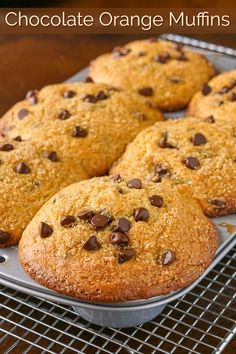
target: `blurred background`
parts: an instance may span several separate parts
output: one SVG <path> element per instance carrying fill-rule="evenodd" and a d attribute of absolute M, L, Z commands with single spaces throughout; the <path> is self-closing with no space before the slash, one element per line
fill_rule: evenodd
<path fill-rule="evenodd" d="M 145 2 L 141 0 L 126 0 L 128 1 L 120 0 L 66 0 L 40 0 L 36 1 L 26 0 L 1 0 L 0 4 L 2 8 L 3 7 L 54 7 L 52 6 L 61 7 L 95 7 L 99 8 L 104 7 L 162 7 L 177 7 L 192 7 L 190 8 L 199 7 L 215 7 L 213 8 L 222 7 L 235 7 L 235 0 L 217 0 L 213 1 L 201 0 L 167 0 L 163 1 L 151 0 L 146 0 Z"/>
<path fill-rule="evenodd" d="M 140 35 L 100 35 L 96 34 L 84 35 L 79 34 L 73 35 L 66 34 L 44 35 L 9 35 L 0 34 L 0 114 L 2 114 L 17 101 L 23 98 L 28 90 L 36 88 L 38 89 L 47 84 L 60 82 L 68 78 L 83 68 L 87 66 L 89 62 L 99 54 L 109 51 L 116 46 L 138 38 L 146 38 L 151 36 L 147 34 Z M 0 0 L 1 7 L 63 7 L 88 8 L 125 7 L 129 8 L 146 6 L 155 8 L 159 7 L 176 8 L 190 7 L 190 2 L 187 0 L 165 0 L 165 2 L 148 0 L 144 1 L 136 0 L 117 1 L 101 0 L 60 0 L 56 1 L 38 0 L 37 2 L 28 0 Z M 236 48 L 236 35 L 222 35 L 202 34 L 191 36 L 202 40 Z M 191 1 L 191 7 L 231 7 L 235 6 L 235 0 L 226 0 L 222 1 L 216 0 L 214 2 L 199 0 Z"/>

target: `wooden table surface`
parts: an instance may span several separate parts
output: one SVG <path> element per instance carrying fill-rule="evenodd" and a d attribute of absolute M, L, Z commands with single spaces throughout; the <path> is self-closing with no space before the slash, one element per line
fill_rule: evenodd
<path fill-rule="evenodd" d="M 82 35 L 35 35 L 37 36 L 27 35 L 22 36 L 16 35 L 0 35 L 0 114 L 2 114 L 13 104 L 24 97 L 26 92 L 31 89 L 38 89 L 47 84 L 56 83 L 63 81 L 77 72 L 88 64 L 90 60 L 99 54 L 110 50 L 115 46 L 136 38 L 138 38 L 130 35 Z M 232 35 L 200 35 L 198 38 L 236 48 L 236 38 Z M 236 353 L 236 338 L 225 349 L 224 354 L 231 354 Z"/>

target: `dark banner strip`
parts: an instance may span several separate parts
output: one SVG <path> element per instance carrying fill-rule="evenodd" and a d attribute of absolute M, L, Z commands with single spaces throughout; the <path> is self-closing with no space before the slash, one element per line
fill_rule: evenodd
<path fill-rule="evenodd" d="M 43 34 L 64 33 L 77 34 L 75 33 L 118 34 L 126 33 L 135 34 L 158 34 L 166 32 L 173 33 L 191 34 L 196 33 L 236 33 L 236 8 L 226 9 L 215 9 L 209 8 L 205 9 L 195 8 L 180 9 L 148 8 L 129 8 L 94 9 L 76 8 L 45 8 L 41 9 L 33 8 L 12 9 L 0 9 L 0 33 L 34 34 L 38 33 Z"/>

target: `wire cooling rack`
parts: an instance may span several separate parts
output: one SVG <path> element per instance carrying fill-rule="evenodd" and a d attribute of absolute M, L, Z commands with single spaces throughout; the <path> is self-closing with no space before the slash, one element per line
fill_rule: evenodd
<path fill-rule="evenodd" d="M 96 354 L 100 353 L 119 354 L 132 354 L 136 353 L 147 354 L 155 353 L 182 354 L 196 353 L 206 354 L 221 353 L 236 332 L 236 248 L 233 248 L 225 257 L 194 289 L 179 300 L 169 304 L 157 318 L 150 322 L 137 327 L 125 329 L 117 329 L 101 327 L 87 322 L 77 315 L 72 308 L 47 301 L 21 293 L 0 285 L 0 342 L 1 354 L 34 354 L 43 353 L 70 354 L 77 353 Z"/>

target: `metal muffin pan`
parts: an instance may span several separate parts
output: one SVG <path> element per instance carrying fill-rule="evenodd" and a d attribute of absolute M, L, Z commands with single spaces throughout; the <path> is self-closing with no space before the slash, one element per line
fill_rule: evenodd
<path fill-rule="evenodd" d="M 102 326 L 121 327 L 129 327 L 144 323 L 156 317 L 164 308 L 166 304 L 179 298 L 190 291 L 203 279 L 236 244 L 236 215 L 231 215 L 213 219 L 216 225 L 219 233 L 219 247 L 212 263 L 202 275 L 202 276 L 189 286 L 164 296 L 159 296 L 148 299 L 115 303 L 100 303 L 78 300 L 71 297 L 65 296 L 40 285 L 28 276 L 24 271 L 19 262 L 17 248 L 16 246 L 4 249 L 0 249 L 0 276 L 0 283 L 28 294 L 59 303 L 72 306 L 78 314 L 89 321 Z M 178 41 L 196 48 L 190 48 L 205 55 L 211 60 L 219 72 L 226 71 L 235 68 L 236 64 L 236 51 L 232 49 L 193 40 L 189 38 L 172 35 L 162 35 L 163 38 Z M 86 68 L 68 80 L 68 82 L 82 81 L 87 73 Z M 180 116 L 183 112 L 178 112 L 180 113 L 168 115 L 172 117 Z"/>

